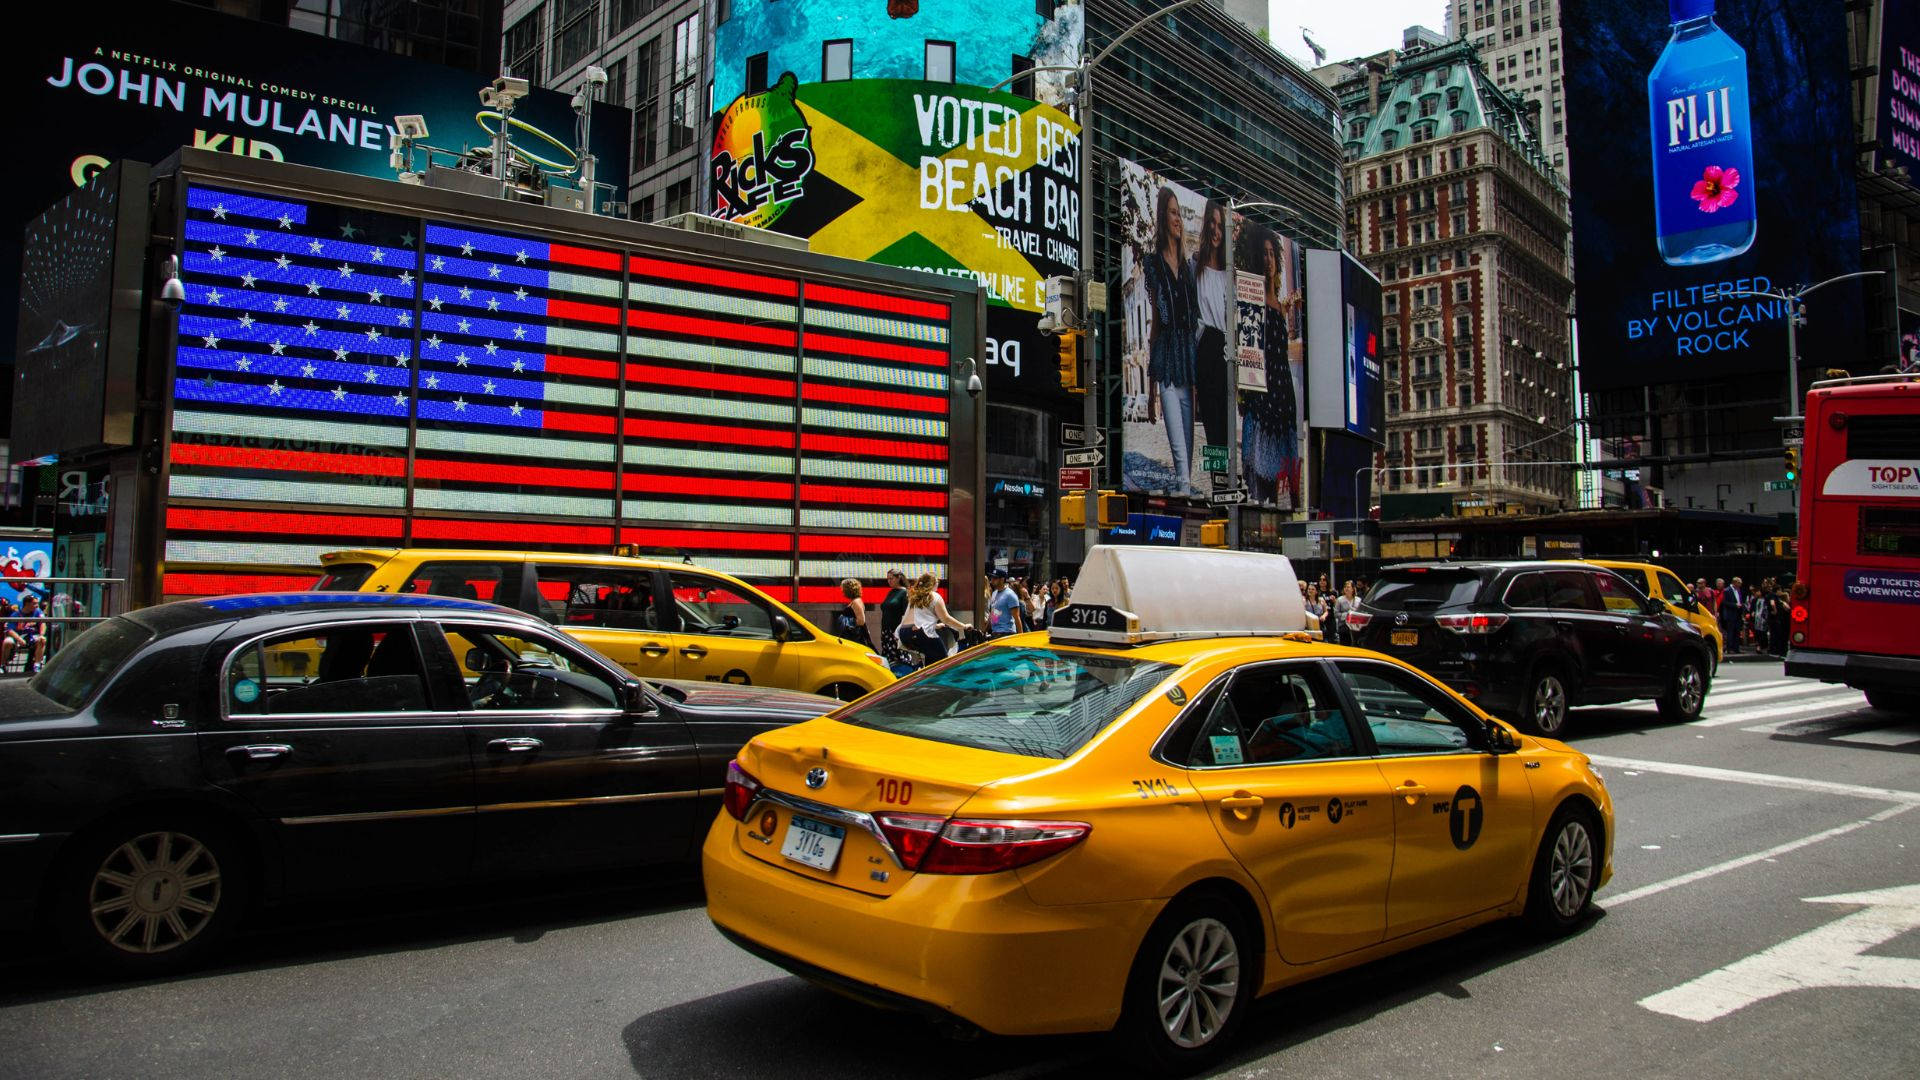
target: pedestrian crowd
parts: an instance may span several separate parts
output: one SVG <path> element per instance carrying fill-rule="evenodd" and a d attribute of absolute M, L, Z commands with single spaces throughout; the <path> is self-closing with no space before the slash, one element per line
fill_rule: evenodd
<path fill-rule="evenodd" d="M 1786 651 L 1790 606 L 1787 584 L 1771 577 L 1764 579 L 1757 588 L 1749 589 L 1741 577 L 1718 578 L 1710 585 L 1704 576 L 1695 580 L 1694 597 L 1702 611 L 1715 616 L 1724 640 L 1724 654 L 1733 655 L 1748 650 L 1782 657 Z"/>
<path fill-rule="evenodd" d="M 1354 642 L 1346 618 L 1347 614 L 1357 610 L 1370 585 L 1366 579 L 1346 579 L 1335 592 L 1328 575 L 1322 574 L 1315 580 L 1301 581 L 1299 585 L 1305 610 L 1309 618 L 1308 629 L 1319 629 L 1325 641 L 1348 646 Z"/>
<path fill-rule="evenodd" d="M 990 572 L 984 629 L 960 621 L 951 614 L 940 591 L 938 575 L 927 571 L 910 583 L 902 571 L 895 569 L 886 572 L 886 597 L 878 604 L 879 617 L 876 621 L 864 600 L 865 588 L 857 578 L 845 578 L 840 584 L 845 603 L 832 615 L 833 634 L 879 652 L 898 676 L 990 638 L 1048 628 L 1056 611 L 1068 603 L 1072 585 L 1065 576 L 1040 583 L 1013 577 L 998 568 Z"/>

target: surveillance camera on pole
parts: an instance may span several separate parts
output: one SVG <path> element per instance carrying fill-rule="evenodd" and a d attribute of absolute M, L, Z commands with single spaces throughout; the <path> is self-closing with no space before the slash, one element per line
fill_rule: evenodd
<path fill-rule="evenodd" d="M 1037 326 L 1041 333 L 1052 335 L 1080 328 L 1082 324 L 1078 311 L 1078 298 L 1079 292 L 1076 279 L 1069 275 L 1058 275 L 1046 279 L 1044 283 L 1045 304 Z"/>

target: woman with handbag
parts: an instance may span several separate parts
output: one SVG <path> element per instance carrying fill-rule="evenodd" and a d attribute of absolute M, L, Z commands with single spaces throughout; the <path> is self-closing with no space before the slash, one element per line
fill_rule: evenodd
<path fill-rule="evenodd" d="M 896 633 L 901 644 L 922 654 L 930 665 L 948 656 L 947 646 L 939 633 L 939 628 L 944 626 L 963 636 L 969 628 L 950 615 L 942 597 L 936 589 L 939 580 L 933 572 L 921 574 L 908 589 L 906 613 Z"/>
<path fill-rule="evenodd" d="M 872 640 L 869 634 L 866 608 L 863 598 L 863 587 L 856 578 L 846 578 L 840 583 L 843 595 L 847 602 L 834 615 L 832 621 L 833 631 L 836 636 L 871 649 Z"/>

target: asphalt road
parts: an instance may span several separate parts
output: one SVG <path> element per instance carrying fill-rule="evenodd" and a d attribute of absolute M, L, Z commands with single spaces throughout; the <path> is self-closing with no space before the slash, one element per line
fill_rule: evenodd
<path fill-rule="evenodd" d="M 1597 757 L 1617 801 L 1616 879 L 1599 895 L 1599 914 L 1576 935 L 1543 946 L 1497 925 L 1275 996 L 1259 1005 L 1224 1076 L 1312 1075 L 1453 1077 L 1624 1074 L 1652 1077 L 1789 1076 L 1912 1077 L 1920 1052 L 1920 804 L 1920 724 L 1868 710 L 1860 694 L 1786 679 L 1773 664 L 1725 664 L 1700 722 L 1663 726 L 1650 705 L 1579 711 L 1571 741 Z M 850 1004 L 733 949 L 704 920 L 697 880 L 603 883 L 590 890 L 445 895 L 304 912 L 296 926 L 248 935 L 218 968 L 170 980 L 112 984 L 82 979 L 30 945 L 0 960 L 0 1075 L 11 1077 L 673 1077 L 1065 1077 L 1114 1072 L 1101 1038 L 946 1040 L 927 1024 Z"/>

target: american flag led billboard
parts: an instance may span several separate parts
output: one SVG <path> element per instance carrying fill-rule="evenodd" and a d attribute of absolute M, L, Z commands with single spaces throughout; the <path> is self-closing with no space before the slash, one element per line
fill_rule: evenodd
<path fill-rule="evenodd" d="M 756 582 L 780 599 L 837 603 L 840 577 L 877 580 L 886 569 L 948 566 L 950 307 L 945 303 L 852 287 L 367 211 L 194 187 L 188 193 L 169 494 L 166 593 L 173 596 L 305 585 L 322 551 L 355 546 L 474 546 L 605 551 L 618 542 L 681 555 Z"/>

